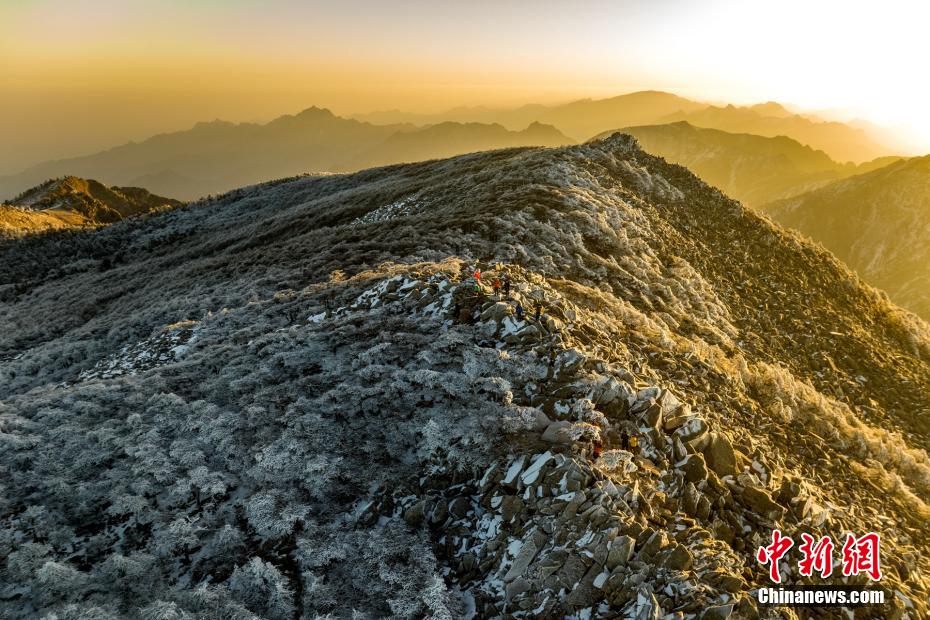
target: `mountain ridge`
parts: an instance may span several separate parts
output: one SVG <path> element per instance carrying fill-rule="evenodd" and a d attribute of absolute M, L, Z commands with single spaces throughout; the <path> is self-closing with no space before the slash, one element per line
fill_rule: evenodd
<path fill-rule="evenodd" d="M 191 199 L 249 184 L 309 172 L 349 172 L 372 165 L 399 163 L 409 155 L 390 156 L 391 141 L 404 143 L 405 153 L 416 153 L 417 158 L 433 159 L 473 151 L 515 146 L 515 136 L 479 140 L 476 136 L 485 130 L 472 125 L 473 137 L 463 141 L 463 150 L 454 152 L 431 141 L 430 126 L 445 122 L 500 124 L 510 131 L 521 132 L 534 122 L 553 126 L 568 139 L 553 135 L 535 137 L 546 142 L 520 146 L 549 146 L 585 140 L 615 128 L 685 120 L 697 126 L 768 136 L 787 135 L 840 161 L 866 161 L 892 152 L 874 140 L 862 129 L 790 113 L 783 105 L 772 102 L 745 107 L 717 107 L 661 91 L 641 91 L 603 99 L 583 99 L 556 106 L 530 104 L 510 110 L 486 108 L 461 108 L 437 115 L 372 115 L 338 116 L 328 109 L 313 106 L 295 114 L 286 114 L 265 123 L 199 122 L 189 129 L 155 135 L 140 142 L 131 142 L 89 155 L 42 163 L 14 175 L 0 176 L 0 195 L 17 193 L 48 178 L 69 174 L 99 179 L 112 185 L 140 185 L 162 194 Z M 373 124 L 362 119 L 376 119 L 390 124 Z M 422 144 L 411 146 L 420 137 Z"/>
<path fill-rule="evenodd" d="M 661 124 L 686 121 L 696 126 L 736 133 L 746 133 L 772 137 L 786 135 L 817 150 L 822 150 L 840 162 L 852 161 L 860 163 L 893 153 L 893 149 L 880 143 L 889 135 L 874 137 L 879 128 L 869 131 L 841 123 L 795 113 L 776 101 L 744 106 L 719 106 L 692 100 L 665 91 L 640 91 L 603 99 L 584 99 L 557 105 L 531 105 L 513 109 L 469 108 L 456 108 L 443 113 L 428 115 L 412 115 L 401 113 L 377 113 L 353 115 L 359 119 L 384 122 L 401 122 L 434 123 L 442 120 L 500 122 L 512 130 L 534 120 L 551 124 L 577 140 L 583 141 L 624 127 Z"/>
<path fill-rule="evenodd" d="M 25 191 L 5 204 L 3 213 L 0 217 L 0 225 L 8 235 L 28 234 L 45 230 L 59 230 L 73 228 L 92 227 L 114 223 L 123 219 L 160 210 L 181 207 L 183 202 L 155 195 L 140 187 L 109 187 L 93 179 L 84 179 L 73 176 L 66 176 L 55 179 L 51 179 Z"/>
<path fill-rule="evenodd" d="M 830 253 L 733 201 L 686 169 L 644 152 L 630 136 L 614 135 L 601 141 L 563 148 L 516 148 L 331 176 L 282 179 L 90 232 L 0 245 L 2 312 L 13 329 L 0 332 L 0 405 L 8 450 L 0 454 L 11 482 L 0 504 L 0 540 L 19 544 L 0 577 L 14 587 L 0 608 L 16 617 L 41 609 L 106 616 L 163 611 L 230 618 L 365 614 L 376 616 L 625 616 L 781 617 L 778 609 L 758 606 L 750 590 L 772 583 L 754 556 L 776 527 L 787 536 L 881 533 L 883 588 L 896 592 L 885 607 L 863 610 L 871 615 L 927 614 L 930 441 L 922 416 L 930 410 L 930 328 L 861 282 Z M 102 510 L 113 517 L 98 531 L 75 531 L 72 525 Z M 507 275 L 512 285 L 506 295 L 495 294 L 488 281 Z M 785 584 L 842 582 L 805 579 L 791 570 Z M 125 263 L 99 265 L 114 250 L 124 253 Z"/>
<path fill-rule="evenodd" d="M 786 136 L 765 137 L 752 134 L 726 132 L 722 130 L 698 127 L 685 120 L 672 123 L 625 128 L 620 130 L 635 136 L 644 148 L 650 152 L 687 167 L 710 183 L 721 188 L 725 193 L 754 207 L 779 199 L 803 193 L 835 180 L 861 173 L 892 163 L 898 158 L 888 157 L 858 165 L 837 163 L 824 152 L 816 150 Z M 602 138 L 614 132 L 606 132 L 594 139 Z"/>

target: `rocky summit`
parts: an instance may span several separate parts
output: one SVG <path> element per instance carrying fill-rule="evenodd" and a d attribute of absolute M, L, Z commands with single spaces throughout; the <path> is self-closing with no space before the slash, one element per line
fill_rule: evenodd
<path fill-rule="evenodd" d="M 0 341 L 0 615 L 12 618 L 421 618 L 925 618 L 928 613 L 930 328 L 864 284 L 829 253 L 740 206 L 687 171 L 642 151 L 631 137 L 618 134 L 582 146 L 504 150 L 340 175 L 285 179 L 92 231 L 1 242 Z M 838 567 L 845 534 L 880 533 L 884 606 L 847 610 L 759 606 L 753 591 L 774 584 L 757 554 L 773 533 L 833 537 Z M 869 576 L 803 577 L 791 554 L 780 565 L 783 584 L 869 584 Z"/>
<path fill-rule="evenodd" d="M 136 187 L 109 187 L 96 180 L 66 176 L 47 181 L 23 192 L 5 204 L 0 205 L 0 235 L 15 237 L 51 230 L 65 230 L 75 228 L 94 227 L 118 221 L 124 218 L 182 206 L 182 202 L 152 194 L 144 189 Z"/>

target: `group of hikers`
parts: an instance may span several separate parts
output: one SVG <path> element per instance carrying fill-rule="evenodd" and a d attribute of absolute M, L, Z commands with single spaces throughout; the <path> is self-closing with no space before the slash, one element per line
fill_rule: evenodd
<path fill-rule="evenodd" d="M 511 279 L 509 274 L 505 273 L 502 278 L 499 274 L 493 278 L 490 282 L 494 297 L 503 298 L 509 298 L 511 291 Z M 480 266 L 476 265 L 472 274 L 474 281 L 474 290 L 475 296 L 479 296 L 483 294 L 482 279 L 482 274 Z M 540 321 L 544 309 L 541 301 L 537 300 L 534 307 L 533 318 L 536 322 Z M 522 321 L 526 316 L 526 310 L 518 300 L 515 309 L 515 314 L 517 319 Z"/>
<path fill-rule="evenodd" d="M 640 453 L 639 438 L 637 433 L 621 430 L 619 436 L 614 435 L 610 443 L 616 443 L 619 447 L 636 455 Z M 500 299 L 510 299 L 512 283 L 509 273 L 503 273 L 503 275 L 496 275 L 491 279 L 490 284 L 494 296 Z M 471 276 L 474 282 L 473 288 L 474 296 L 480 298 L 486 293 L 482 283 L 482 273 L 480 265 L 476 264 L 471 272 Z M 460 317 L 460 322 L 471 323 L 472 310 L 457 303 L 455 315 Z M 603 449 L 603 442 L 599 439 L 590 444 L 590 455 L 595 459 L 601 456 Z M 533 318 L 537 323 L 541 320 L 544 307 L 542 301 L 536 300 L 533 314 Z M 515 309 L 515 315 L 517 319 L 523 321 L 526 317 L 526 311 L 518 300 Z M 495 271 L 499 274 L 504 270 L 499 266 Z M 464 275 L 468 275 L 467 269 Z"/>
<path fill-rule="evenodd" d="M 635 433 L 631 433 L 624 430 L 619 433 L 619 437 L 614 436 L 613 438 L 621 449 L 628 451 L 635 455 L 640 455 L 639 436 Z M 595 439 L 590 446 L 590 456 L 595 459 L 599 458 L 603 451 L 603 443 L 601 439 Z"/>

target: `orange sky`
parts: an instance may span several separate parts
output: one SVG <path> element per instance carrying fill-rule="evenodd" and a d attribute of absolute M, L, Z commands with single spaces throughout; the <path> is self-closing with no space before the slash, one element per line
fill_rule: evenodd
<path fill-rule="evenodd" d="M 705 100 L 745 103 L 773 99 L 814 109 L 844 109 L 886 124 L 904 125 L 930 150 L 930 88 L 923 76 L 924 32 L 930 13 L 922 3 L 888 0 L 881 5 L 823 0 L 813 3 L 791 0 L 777 3 L 670 0 L 580 2 L 475 0 L 469 3 L 347 0 L 337 2 L 214 0 L 82 0 L 0 0 L 0 133 L 5 147 L 0 152 L 0 172 L 13 172 L 39 160 L 81 154 L 164 131 L 185 128 L 202 119 L 264 120 L 319 104 L 342 114 L 388 108 L 431 111 L 464 104 L 512 105 L 614 95 L 642 88 L 662 89 Z"/>

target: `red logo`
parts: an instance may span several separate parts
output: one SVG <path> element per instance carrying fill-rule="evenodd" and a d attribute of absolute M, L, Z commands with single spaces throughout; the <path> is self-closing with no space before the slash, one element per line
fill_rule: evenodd
<path fill-rule="evenodd" d="M 882 578 L 879 555 L 880 539 L 879 534 L 872 532 L 857 538 L 853 534 L 848 534 L 842 550 L 843 556 L 843 576 L 850 576 L 857 575 L 863 572 L 867 573 L 875 582 Z"/>
<path fill-rule="evenodd" d="M 783 537 L 780 530 L 773 530 L 772 535 L 772 542 L 768 547 L 759 547 L 756 557 L 759 563 L 764 564 L 770 564 L 770 577 L 773 582 L 777 583 L 781 583 L 781 577 L 779 571 L 778 562 L 788 551 L 794 544 L 791 538 Z"/>
<path fill-rule="evenodd" d="M 800 535 L 804 542 L 798 547 L 804 557 L 798 563 L 799 571 L 802 576 L 812 576 L 814 569 L 818 572 L 822 578 L 827 578 L 833 573 L 833 563 L 832 558 L 834 546 L 832 540 L 828 535 L 822 538 L 814 545 L 814 538 L 810 535 L 805 533 Z"/>
<path fill-rule="evenodd" d="M 874 581 L 879 581 L 882 577 L 880 565 L 880 535 L 873 532 L 857 537 L 849 533 L 842 548 L 842 575 L 848 577 L 865 573 Z M 803 556 L 798 563 L 800 576 L 812 577 L 815 571 L 822 578 L 828 578 L 833 572 L 833 553 L 835 546 L 830 536 L 825 536 L 817 540 L 811 534 L 804 533 L 800 535 L 803 542 L 797 547 Z M 783 536 L 780 530 L 772 530 L 772 544 L 757 549 L 756 560 L 763 565 L 769 565 L 770 578 L 775 583 L 782 583 L 778 563 L 794 545 L 794 541 L 789 537 Z"/>

